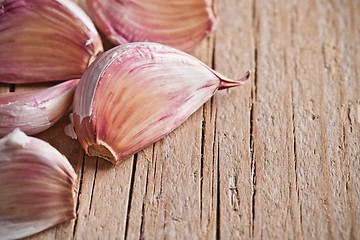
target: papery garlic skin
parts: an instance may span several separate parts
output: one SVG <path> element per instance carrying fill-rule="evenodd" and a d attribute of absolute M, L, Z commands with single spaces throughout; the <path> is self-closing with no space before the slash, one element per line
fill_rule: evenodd
<path fill-rule="evenodd" d="M 0 2 L 0 82 L 13 83 L 21 83 L 55 81 L 61 81 L 80 78 L 83 73 L 88 66 L 99 53 L 103 52 L 103 46 L 99 35 L 91 20 L 81 8 L 73 2 L 69 0 L 4 0 Z"/>
<path fill-rule="evenodd" d="M 81 79 L 74 96 L 73 111 L 73 118 L 75 130 L 79 141 L 88 154 L 102 157 L 116 164 L 166 135 L 177 127 L 211 97 L 217 90 L 240 85 L 244 83 L 249 79 L 249 71 L 244 78 L 237 81 L 230 80 L 213 70 L 197 59 L 185 53 L 170 47 L 154 43 L 132 43 L 116 47 L 106 52 L 93 62 Z"/>
<path fill-rule="evenodd" d="M 133 1 L 123 0 L 87 0 L 86 2 L 91 15 L 94 21 L 99 28 L 105 35 L 109 39 L 115 44 L 121 44 L 133 42 L 156 42 L 171 46 L 184 51 L 189 50 L 203 39 L 211 34 L 215 29 L 217 20 L 213 10 L 213 4 L 212 0 L 137 0 Z"/>
<path fill-rule="evenodd" d="M 74 79 L 61 83 L 49 88 L 42 89 L 25 92 L 20 92 L 0 93 L 0 136 L 3 136 L 14 130 L 15 128 L 19 128 L 27 134 L 32 135 L 44 131 L 57 122 L 68 110 L 72 103 L 74 92 L 80 79 Z"/>
<path fill-rule="evenodd" d="M 26 237 L 44 230 L 57 224 L 66 221 L 75 217 L 74 205 L 76 174 L 73 168 L 66 158 L 50 145 L 42 140 L 27 136 L 17 128 L 12 132 L 0 140 L 0 233 L 1 239 L 16 239 Z"/>

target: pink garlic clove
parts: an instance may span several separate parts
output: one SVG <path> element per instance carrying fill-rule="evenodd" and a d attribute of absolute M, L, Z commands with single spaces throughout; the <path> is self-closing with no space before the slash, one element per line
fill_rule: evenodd
<path fill-rule="evenodd" d="M 77 177 L 73 168 L 66 158 L 53 147 L 47 143 L 39 139 L 27 136 L 18 129 L 16 129 L 0 140 L 0 233 L 1 239 L 16 239 L 26 237 L 39 232 L 60 223 L 75 218 L 75 209 L 74 198 L 76 194 L 75 185 Z"/>
<path fill-rule="evenodd" d="M 170 47 L 155 43 L 132 43 L 116 47 L 106 52 L 93 62 L 81 79 L 74 96 L 73 111 L 73 119 L 76 135 L 82 146 L 89 155 L 102 157 L 116 164 L 168 134 L 183 122 L 203 104 L 219 89 L 223 89 L 240 85 L 246 82 L 250 76 L 249 71 L 244 78 L 237 81 L 230 80 L 213 70 L 197 59 L 185 53 Z"/>
<path fill-rule="evenodd" d="M 0 82 L 13 83 L 21 83 L 55 81 L 62 81 L 71 79 L 80 78 L 83 73 L 90 63 L 103 49 L 100 37 L 95 27 L 89 18 L 82 9 L 70 0 L 33 0 L 29 1 L 19 0 L 2 0 L 0 3 Z"/>
<path fill-rule="evenodd" d="M 156 42 L 171 46 L 184 51 L 190 49 L 213 32 L 216 26 L 216 18 L 212 6 L 212 0 L 143 0 L 139 1 L 117 0 L 87 0 L 87 5 L 91 15 L 99 29 L 115 44 L 121 44 L 133 42 Z"/>
<path fill-rule="evenodd" d="M 0 136 L 3 136 L 14 130 L 15 128 L 19 128 L 27 134 L 30 135 L 44 131 L 54 124 L 64 115 L 71 105 L 76 87 L 80 79 L 74 79 L 76 80 L 71 80 L 61 83 L 49 88 L 25 92 L 13 92 L 0 94 Z"/>

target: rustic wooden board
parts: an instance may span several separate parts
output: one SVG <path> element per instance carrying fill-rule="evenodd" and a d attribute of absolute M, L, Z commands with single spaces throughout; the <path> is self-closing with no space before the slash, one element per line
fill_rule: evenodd
<path fill-rule="evenodd" d="M 262 239 L 360 239 L 360 48 L 360 0 L 321 0 L 317 1 L 305 0 L 214 0 L 214 7 L 220 20 L 216 32 L 190 52 L 218 71 L 231 78 L 239 78 L 248 69 L 252 70 L 252 80 L 242 87 L 220 91 L 174 132 L 115 167 L 102 159 L 86 156 L 78 142 L 65 136 L 63 129 L 69 122 L 67 115 L 51 128 L 36 136 L 49 142 L 67 156 L 78 174 L 76 206 L 77 218 L 30 237 L 28 239 Z M 46 86 L 12 86 L 1 83 L 0 92 L 27 90 Z M 82 0 L 76 0 L 83 5 Z"/>

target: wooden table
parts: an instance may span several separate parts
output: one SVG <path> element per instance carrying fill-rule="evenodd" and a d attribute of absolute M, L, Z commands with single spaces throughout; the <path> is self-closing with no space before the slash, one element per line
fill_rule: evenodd
<path fill-rule="evenodd" d="M 67 115 L 51 129 L 36 136 L 49 142 L 67 156 L 78 174 L 76 205 L 77 218 L 40 233 L 27 239 L 261 239 L 360 239 L 360 4 L 360 0 L 282 0 L 218 0 L 213 4 L 220 19 L 216 32 L 190 52 L 218 71 L 231 78 L 238 78 L 249 69 L 253 71 L 252 80 L 243 86 L 219 92 L 174 132 L 115 167 L 109 162 L 85 155 L 78 142 L 65 136 L 63 128 L 69 121 Z M 34 86 L 15 86 L 15 91 L 28 90 Z M 10 86 L 2 83 L 1 91 L 9 91 Z"/>

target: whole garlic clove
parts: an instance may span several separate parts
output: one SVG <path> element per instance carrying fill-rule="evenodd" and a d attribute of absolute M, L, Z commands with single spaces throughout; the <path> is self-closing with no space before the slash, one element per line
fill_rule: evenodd
<path fill-rule="evenodd" d="M 0 2 L 0 82 L 13 83 L 46 82 L 44 81 L 62 81 L 71 79 L 80 78 L 83 73 L 90 63 L 99 53 L 103 52 L 102 42 L 98 33 L 92 22 L 82 9 L 70 0 L 34 0 L 30 1 L 18 0 L 4 0 Z"/>
<path fill-rule="evenodd" d="M 13 92 L 0 94 L 0 136 L 3 136 L 14 130 L 15 128 L 19 128 L 27 134 L 30 135 L 38 133 L 47 129 L 54 124 L 64 115 L 71 105 L 72 103 L 74 93 L 80 79 L 74 79 L 76 80 L 71 80 L 61 83 L 49 88 L 25 92 Z"/>
<path fill-rule="evenodd" d="M 75 184 L 77 177 L 73 168 L 66 158 L 50 145 L 42 140 L 27 136 L 18 129 L 17 129 L 0 140 L 0 233 L 1 239 L 13 239 L 22 238 L 37 233 L 62 222 L 69 220 L 75 217 L 74 205 L 74 198 L 76 193 Z"/>
<path fill-rule="evenodd" d="M 93 62 L 81 79 L 74 96 L 73 109 L 73 118 L 75 130 L 78 139 L 82 146 L 89 155 L 102 157 L 116 164 L 166 135 L 177 127 L 203 104 L 219 89 L 223 89 L 240 85 L 249 80 L 250 72 L 243 78 L 237 81 L 230 80 L 213 70 L 197 59 L 185 53 L 170 47 L 154 43 L 132 43 L 116 47 L 106 52 Z"/>
<path fill-rule="evenodd" d="M 86 2 L 91 15 L 94 21 L 99 28 L 105 35 L 109 39 L 115 44 L 121 44 L 133 42 L 156 42 L 171 46 L 184 51 L 189 50 L 203 39 L 211 34 L 215 29 L 217 20 L 212 7 L 212 0 L 137 0 L 133 1 L 123 0 L 87 0 Z"/>

